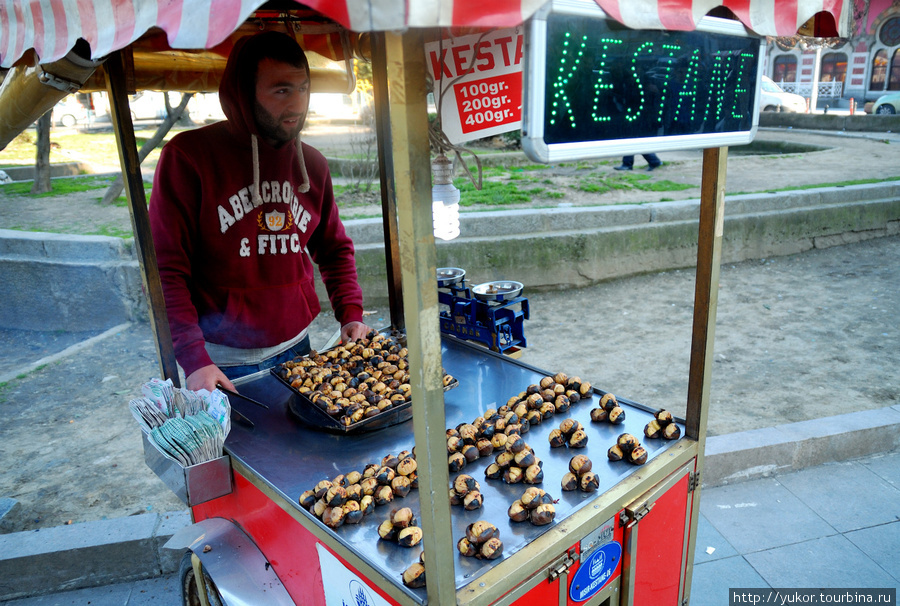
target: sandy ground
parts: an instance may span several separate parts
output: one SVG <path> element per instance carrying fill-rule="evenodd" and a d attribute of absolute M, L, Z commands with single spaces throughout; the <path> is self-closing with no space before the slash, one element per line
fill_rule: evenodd
<path fill-rule="evenodd" d="M 722 266 L 708 429 L 713 435 L 896 405 L 900 399 L 900 328 L 900 263 L 900 237 L 891 237 L 791 256 Z M 185 508 L 144 463 L 139 431 L 126 406 L 145 380 L 159 375 L 149 325 L 139 323 L 0 388 L 0 495 L 17 499 L 23 508 L 15 529 L 26 529 Z M 561 292 L 527 292 L 532 316 L 524 325 L 528 345 L 521 360 L 545 370 L 579 374 L 597 386 L 645 404 L 683 414 L 687 385 L 693 301 L 694 272 L 682 270 L 615 280 L 585 289 Z M 325 343 L 336 326 L 324 313 L 312 328 L 313 345 Z M 2 331 L 3 351 L 17 351 L 34 336 Z M 374 327 L 387 324 L 387 309 L 372 309 L 366 320 Z M 53 343 L 43 343 L 46 352 L 55 348 Z"/>
<path fill-rule="evenodd" d="M 900 237 L 891 237 L 785 257 L 722 266 L 708 429 L 713 435 L 898 404 L 900 397 L 900 329 Z M 139 429 L 127 410 L 127 401 L 139 394 L 141 383 L 160 374 L 149 325 L 136 324 L 0 386 L 0 497 L 13 497 L 22 505 L 8 532 L 150 512 L 176 511 L 185 507 L 144 464 Z M 521 360 L 543 369 L 581 375 L 600 388 L 682 415 L 687 389 L 694 279 L 693 271 L 682 270 L 615 280 L 586 289 L 557 292 L 526 292 L 532 313 L 524 328 L 528 343 Z M 878 140 L 805 134 L 797 136 L 810 143 L 840 145 L 833 150 L 779 157 L 730 157 L 727 189 L 738 193 L 799 184 L 894 176 L 900 172 L 893 146 Z M 38 199 L 9 211 L 9 200 L 0 200 L 0 228 L 22 228 L 31 218 L 45 226 L 49 211 L 58 228 L 116 220 L 109 208 L 96 216 L 83 203 L 54 204 Z M 0 375 L 77 344 L 92 334 L 41 334 L 0 330 Z M 666 157 L 665 178 L 699 179 L 699 154 L 695 159 Z M 335 329 L 334 322 L 323 313 L 312 329 L 313 344 L 323 344 Z M 387 324 L 388 310 L 373 308 L 367 319 L 373 327 Z"/>

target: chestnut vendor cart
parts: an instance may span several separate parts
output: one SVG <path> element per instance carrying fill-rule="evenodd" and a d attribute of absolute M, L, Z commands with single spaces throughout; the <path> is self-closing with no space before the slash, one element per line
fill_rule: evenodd
<path fill-rule="evenodd" d="M 78 90 L 108 90 L 163 378 L 178 379 L 152 243 L 127 94 L 139 89 L 213 92 L 234 38 L 272 26 L 296 33 L 303 46 L 334 60 L 347 60 L 354 51 L 372 58 L 391 324 L 406 334 L 412 395 L 411 420 L 368 432 L 322 431 L 297 417 L 298 394 L 270 372 L 240 380 L 239 390 L 267 407 L 231 400 L 250 423 L 234 423 L 222 459 L 186 469 L 148 453 L 148 463 L 190 505 L 195 524 L 175 534 L 169 545 L 186 549 L 183 581 L 187 604 L 461 604 L 678 605 L 689 602 L 707 418 L 722 231 L 727 145 L 748 142 L 755 131 L 755 85 L 762 66 L 751 39 L 757 35 L 794 35 L 802 25 L 821 35 L 844 34 L 849 9 L 844 0 L 750 0 L 724 3 L 737 21 L 702 31 L 752 43 L 706 76 L 656 76 L 676 64 L 674 51 L 640 63 L 637 48 L 673 49 L 671 41 L 616 38 L 621 31 L 692 31 L 717 2 L 633 0 L 560 1 L 546 8 L 543 1 L 482 2 L 313 0 L 304 5 L 230 0 L 133 1 L 11 0 L 0 6 L 0 65 L 11 67 L 0 93 L 0 146 L 65 96 Z M 470 511 L 450 505 L 446 429 L 470 422 L 567 365 L 562 356 L 555 369 L 536 369 L 482 345 L 443 334 L 439 322 L 426 101 L 426 43 L 440 39 L 441 29 L 468 28 L 465 33 L 520 26 L 524 32 L 523 140 L 530 154 L 542 161 L 705 147 L 698 235 L 696 287 L 686 419 L 676 419 L 683 435 L 675 441 L 644 439 L 643 429 L 656 412 L 636 402 L 619 399 L 627 414 L 623 425 L 591 423 L 590 413 L 605 392 L 599 370 L 590 396 L 522 435 L 543 462 L 543 488 L 556 499 L 556 520 L 544 526 L 509 521 L 506 510 L 527 486 L 485 478 L 488 456 L 463 468 L 480 482 L 484 507 Z M 568 91 L 567 81 L 587 75 L 589 83 L 615 88 L 617 73 L 642 91 L 643 74 L 653 74 L 664 90 L 625 98 L 624 115 L 636 119 L 647 103 L 658 103 L 661 116 L 670 113 L 676 83 L 692 82 L 732 99 L 699 139 L 690 137 L 670 123 L 661 138 L 625 128 L 641 121 L 626 119 L 614 136 L 584 127 L 591 95 Z M 299 496 L 317 483 L 415 447 L 419 487 L 356 524 L 331 529 L 298 504 Z M 419 517 L 425 538 L 412 550 L 379 538 L 378 526 L 396 506 L 410 507 Z M 484 519 L 498 526 L 503 552 L 492 560 L 462 556 L 455 547 L 471 523 Z M 576 451 L 592 458 L 599 482 L 598 490 L 562 492 L 559 483 Z M 567 416 L 587 427 L 590 441 L 584 450 L 549 447 L 549 433 Z M 644 465 L 607 461 L 607 450 L 624 431 L 640 438 L 649 453 Z M 576 46 L 594 43 L 592 48 L 628 49 L 636 67 L 626 67 L 624 55 L 579 71 Z M 408 588 L 400 577 L 425 549 L 426 587 Z M 352 75 L 314 73 L 314 85 L 342 91 L 352 87 Z M 716 50 L 702 37 L 674 43 L 697 59 Z M 749 89 L 726 80 L 747 66 Z M 592 42 L 595 17 L 614 23 Z M 459 381 L 454 389 L 444 391 L 443 370 Z M 601 108 L 592 108 L 595 125 L 610 121 Z M 557 109 L 560 94 L 572 109 Z"/>

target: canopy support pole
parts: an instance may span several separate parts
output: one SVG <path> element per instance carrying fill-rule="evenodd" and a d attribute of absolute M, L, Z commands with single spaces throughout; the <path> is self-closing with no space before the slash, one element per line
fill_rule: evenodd
<path fill-rule="evenodd" d="M 440 330 L 436 274 L 436 253 L 432 217 L 430 155 L 426 101 L 426 69 L 423 31 L 411 29 L 402 34 L 385 33 L 385 58 L 390 108 L 391 150 L 399 233 L 399 264 L 402 275 L 402 290 L 410 364 L 409 368 L 412 393 L 413 426 L 419 470 L 419 490 L 425 554 L 428 604 L 456 604 L 455 577 L 455 547 L 452 539 L 446 442 Z"/>
<path fill-rule="evenodd" d="M 149 216 L 139 158 L 126 88 L 126 73 L 124 51 L 117 51 L 105 61 L 111 120 L 116 137 L 126 194 L 140 267 L 144 291 L 147 295 L 149 319 L 155 338 L 157 355 L 163 379 L 171 379 L 175 387 L 181 387 L 164 300 L 156 256 L 151 234 Z"/>
<path fill-rule="evenodd" d="M 695 472 L 695 482 L 686 560 L 683 595 L 689 597 L 693 568 L 693 555 L 696 545 L 696 537 L 700 508 L 700 486 L 702 476 L 709 406 L 721 257 L 721 251 L 724 227 L 724 201 L 727 159 L 727 147 L 705 149 L 703 153 L 696 279 L 695 284 L 694 312 L 686 416 L 686 436 L 698 442 L 698 454 Z"/>
<path fill-rule="evenodd" d="M 388 78 L 386 62 L 385 38 L 383 32 L 373 32 L 371 37 L 373 82 L 376 132 L 381 192 L 387 283 L 391 322 L 391 326 L 398 330 L 405 330 L 405 323 L 402 294 L 397 209 L 393 159 L 389 151 L 392 145 L 391 134 L 391 121 L 388 94 Z"/>

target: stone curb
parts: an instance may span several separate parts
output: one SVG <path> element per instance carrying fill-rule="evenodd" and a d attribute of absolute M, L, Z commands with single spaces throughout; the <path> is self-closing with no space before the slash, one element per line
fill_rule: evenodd
<path fill-rule="evenodd" d="M 175 531 L 192 523 L 188 510 L 159 514 L 148 514 L 0 535 L 0 601 L 156 577 L 177 571 L 181 554 L 162 548 Z M 707 438 L 705 462 L 702 481 L 704 487 L 733 483 L 794 471 L 827 463 L 848 460 L 900 450 L 900 405 L 875 410 L 854 412 L 837 416 Z"/>

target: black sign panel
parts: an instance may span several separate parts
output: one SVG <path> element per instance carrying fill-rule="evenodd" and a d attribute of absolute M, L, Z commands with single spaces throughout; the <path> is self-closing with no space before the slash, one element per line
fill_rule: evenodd
<path fill-rule="evenodd" d="M 553 9 L 533 19 L 526 34 L 526 56 L 523 131 L 523 145 L 532 158 L 541 162 L 749 143 L 755 134 L 758 117 L 758 84 L 760 75 L 762 46 L 760 38 L 747 36 L 740 23 L 706 18 L 697 31 L 631 30 L 605 17 L 591 0 L 586 0 L 584 10 L 569 12 L 554 3 Z"/>

